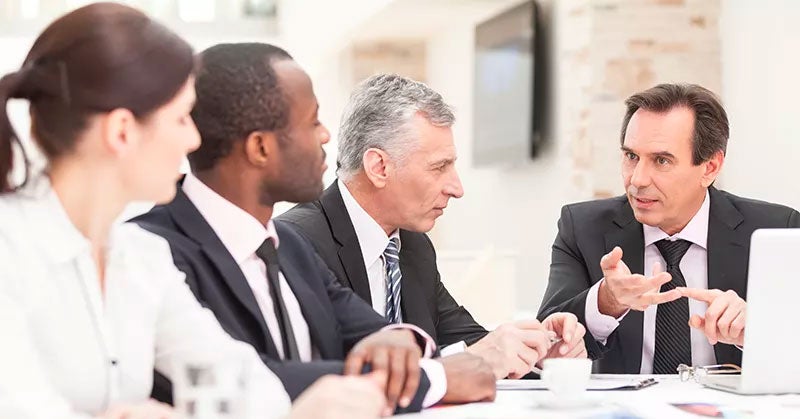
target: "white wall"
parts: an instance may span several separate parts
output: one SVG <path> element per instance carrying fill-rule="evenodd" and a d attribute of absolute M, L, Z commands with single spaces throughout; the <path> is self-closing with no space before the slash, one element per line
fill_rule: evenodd
<path fill-rule="evenodd" d="M 729 191 L 746 196 L 781 203 L 800 209 L 800 186 L 796 183 L 800 177 L 800 125 L 797 118 L 800 113 L 800 28 L 800 2 L 792 0 L 739 0 L 724 2 L 721 26 L 723 87 L 723 97 L 731 125 L 731 135 L 726 162 L 720 184 Z"/>
<path fill-rule="evenodd" d="M 535 105 L 554 107 L 550 123 L 553 128 L 545 149 L 535 160 L 519 166 L 476 169 L 471 166 L 472 143 L 474 28 L 470 23 L 442 28 L 440 34 L 428 41 L 428 83 L 455 107 L 457 121 L 454 130 L 459 158 L 457 165 L 465 190 L 465 197 L 452 201 L 431 234 L 438 250 L 441 270 L 452 252 L 457 259 L 463 251 L 479 253 L 492 249 L 513 262 L 513 279 L 499 276 L 482 278 L 487 282 L 513 281 L 516 285 L 510 301 L 494 301 L 498 305 L 516 304 L 518 311 L 534 311 L 538 309 L 547 281 L 552 243 L 557 231 L 557 223 L 561 206 L 566 203 L 590 198 L 589 190 L 575 187 L 576 172 L 568 140 L 577 128 L 571 107 L 575 106 L 568 99 Z M 571 89 L 579 89 L 583 81 L 580 77 L 560 78 L 556 75 L 564 72 L 565 62 L 550 60 L 555 67 L 551 71 L 554 75 L 551 87 L 558 97 L 570 97 Z M 582 34 L 556 24 L 557 40 L 552 52 L 555 57 L 560 56 L 576 42 L 582 42 Z M 564 11 L 556 5 L 554 22 L 562 21 Z M 509 271 L 504 266 L 496 272 Z M 445 277 L 446 281 L 459 279 Z"/>

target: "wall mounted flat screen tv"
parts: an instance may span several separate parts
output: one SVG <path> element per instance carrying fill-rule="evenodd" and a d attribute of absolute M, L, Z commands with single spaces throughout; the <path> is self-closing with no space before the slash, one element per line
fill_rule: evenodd
<path fill-rule="evenodd" d="M 536 1 L 527 1 L 481 23 L 476 27 L 475 45 L 473 163 L 475 167 L 500 165 L 527 161 L 536 155 L 541 136 L 542 112 L 537 112 L 537 107 L 542 106 L 544 90 L 543 82 L 544 70 L 538 25 L 539 15 Z"/>

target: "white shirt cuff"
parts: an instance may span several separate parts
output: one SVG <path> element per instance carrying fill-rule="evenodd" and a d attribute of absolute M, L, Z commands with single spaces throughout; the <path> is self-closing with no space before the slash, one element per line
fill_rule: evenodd
<path fill-rule="evenodd" d="M 440 349 L 440 357 L 444 357 L 461 353 L 466 351 L 467 346 L 464 341 L 459 341 L 459 342 L 449 345 Z"/>
<path fill-rule="evenodd" d="M 447 387 L 447 380 L 444 367 L 440 362 L 430 359 L 420 359 L 419 363 L 420 367 L 425 373 L 429 380 L 430 386 L 424 398 L 423 397 L 422 407 L 425 408 L 429 407 L 437 403 L 443 398 L 446 393 Z"/>
<path fill-rule="evenodd" d="M 436 344 L 432 337 L 419 327 L 415 325 L 406 323 L 400 323 L 396 324 L 392 324 L 384 327 L 382 330 L 402 329 L 410 330 L 418 335 L 422 337 L 425 342 L 425 346 L 423 350 L 423 358 L 431 358 L 435 352 L 436 348 Z"/>
<path fill-rule="evenodd" d="M 618 319 L 611 316 L 600 313 L 598 303 L 598 294 L 600 285 L 605 280 L 601 280 L 589 289 L 586 299 L 585 312 L 586 327 L 593 337 L 602 344 L 605 345 L 608 338 L 619 325 L 619 323 L 625 316 L 629 310 L 622 314 Z"/>

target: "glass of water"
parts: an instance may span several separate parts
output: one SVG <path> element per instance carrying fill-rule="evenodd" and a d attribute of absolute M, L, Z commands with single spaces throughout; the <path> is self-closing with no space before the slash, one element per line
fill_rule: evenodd
<path fill-rule="evenodd" d="M 178 414 L 187 419 L 231 419 L 247 417 L 246 384 L 245 362 L 238 356 L 219 354 L 213 357 L 206 354 L 202 356 L 188 357 L 174 361 L 174 371 L 172 379 L 175 408 Z"/>

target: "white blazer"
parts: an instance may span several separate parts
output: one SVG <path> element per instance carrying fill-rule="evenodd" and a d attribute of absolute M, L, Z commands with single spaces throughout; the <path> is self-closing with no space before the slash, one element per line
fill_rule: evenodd
<path fill-rule="evenodd" d="M 201 307 L 185 283 L 182 273 L 175 269 L 167 242 L 131 224 L 116 225 L 112 230 L 106 255 L 105 295 L 101 290 L 89 243 L 71 223 L 45 176 L 33 180 L 23 191 L 0 196 L 0 418 L 87 418 L 102 412 L 115 403 L 145 401 L 150 395 L 154 368 L 170 378 L 173 361 L 190 356 L 213 356 L 220 353 L 234 353 L 247 361 L 252 417 L 282 417 L 290 410 L 290 401 L 280 381 L 266 367 L 250 346 L 234 340 L 225 333 L 211 312 Z"/>

